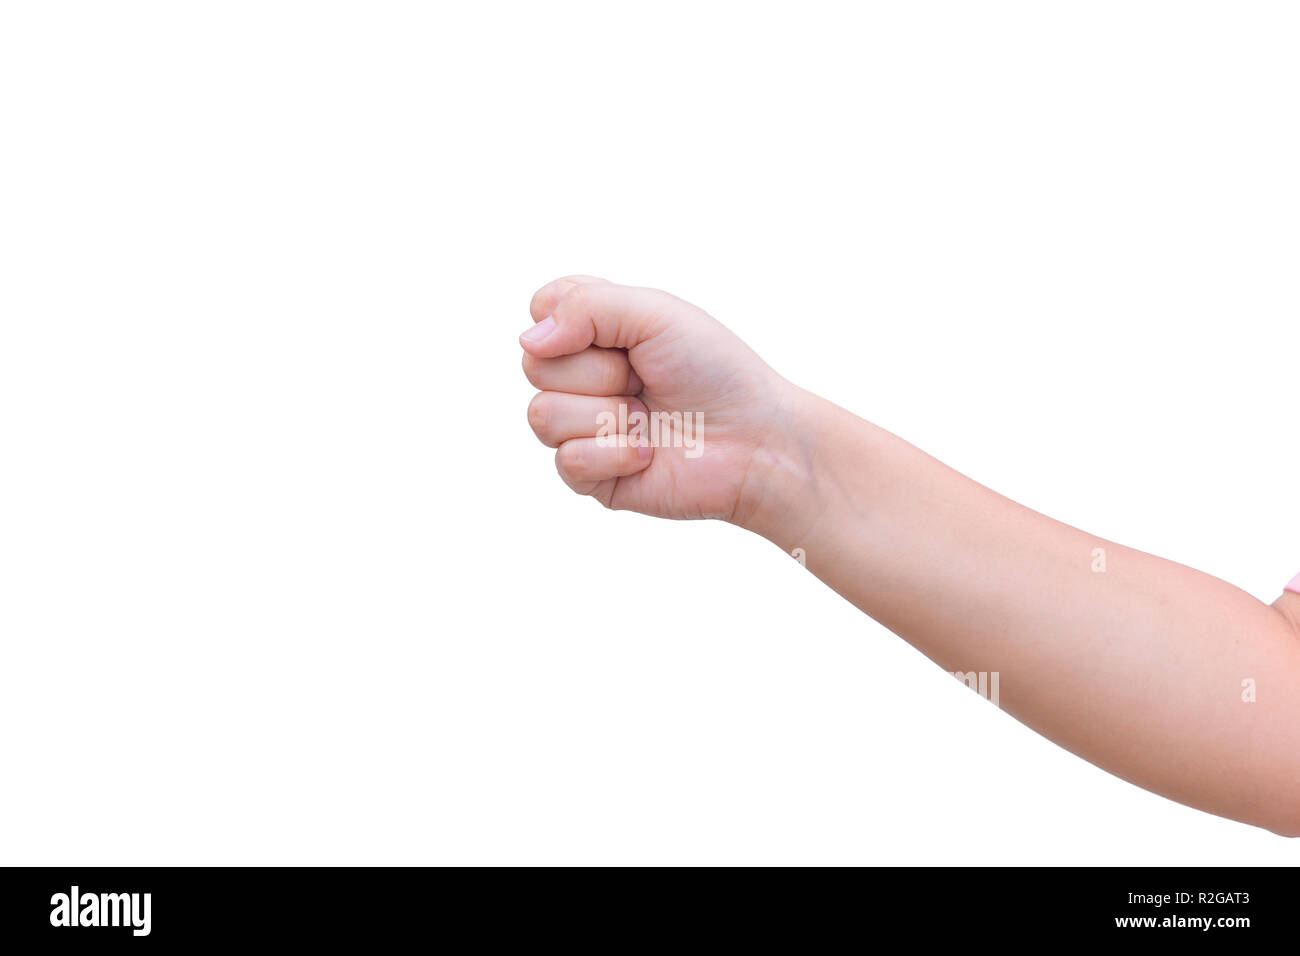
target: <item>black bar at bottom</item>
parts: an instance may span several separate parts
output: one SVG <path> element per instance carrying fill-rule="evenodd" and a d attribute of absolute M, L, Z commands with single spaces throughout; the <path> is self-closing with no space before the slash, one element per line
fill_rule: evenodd
<path fill-rule="evenodd" d="M 98 949 L 182 944 L 311 943 L 360 948 L 413 943 L 646 945 L 728 944 L 754 939 L 773 944 L 924 942 L 972 945 L 1069 940 L 1183 946 L 1292 943 L 1300 924 L 1300 892 L 1293 869 L 1138 869 L 906 868 L 807 870 L 616 870 L 593 877 L 577 868 L 564 872 L 380 868 L 13 868 L 0 870 L 0 946 L 16 953 L 11 944 Z"/>

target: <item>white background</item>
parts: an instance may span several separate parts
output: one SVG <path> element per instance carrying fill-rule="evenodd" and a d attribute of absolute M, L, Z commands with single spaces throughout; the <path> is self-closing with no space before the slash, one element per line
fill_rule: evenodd
<path fill-rule="evenodd" d="M 1296 448 L 1300 234 L 1300 15 L 1287 3 L 469 4 L 218 3 L 6 3 L 0 36 L 0 862 L 30 864 L 373 863 L 1291 863 L 1300 844 L 1173 804 L 1093 769 L 989 706 L 762 541 L 733 528 L 608 513 L 565 489 L 527 426 L 517 341 L 534 287 L 572 271 L 667 288 L 716 314 L 788 377 L 872 419 L 999 491 L 1089 531 L 1205 569 L 1271 602 L 1300 565 Z"/>

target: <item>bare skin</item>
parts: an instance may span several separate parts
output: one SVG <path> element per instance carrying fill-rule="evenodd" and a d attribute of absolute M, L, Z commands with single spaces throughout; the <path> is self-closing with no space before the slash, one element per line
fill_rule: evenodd
<path fill-rule="evenodd" d="M 1181 803 L 1290 836 L 1300 836 L 1300 611 L 1300 594 L 1287 591 L 1271 606 L 1202 572 L 1092 536 L 1018 505 L 952 470 L 895 436 L 784 380 L 723 326 L 697 308 L 660 291 L 622 286 L 587 277 L 568 277 L 539 289 L 530 308 L 535 325 L 522 336 L 525 374 L 540 391 L 529 407 L 529 420 L 541 441 L 556 449 L 557 469 L 569 487 L 610 507 L 670 518 L 718 518 L 760 534 L 788 552 L 801 548 L 808 568 L 836 591 L 949 671 L 998 671 L 1001 707 L 1046 737 L 1108 771 Z M 692 412 L 703 416 L 704 453 L 694 458 L 663 440 L 654 448 L 598 441 L 598 416 L 622 404 L 644 412 Z M 1255 702 L 1242 702 L 1246 679 L 1254 680 Z"/>

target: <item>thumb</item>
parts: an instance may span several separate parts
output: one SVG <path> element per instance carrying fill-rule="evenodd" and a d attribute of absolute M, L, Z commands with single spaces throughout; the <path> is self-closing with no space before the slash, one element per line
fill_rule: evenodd
<path fill-rule="evenodd" d="M 533 314 L 537 323 L 520 336 L 521 345 L 530 354 L 540 359 L 579 353 L 593 344 L 600 347 L 630 349 L 652 337 L 670 322 L 669 313 L 675 300 L 667 294 L 653 289 L 625 286 L 603 282 L 584 282 L 570 285 L 556 297 L 548 315 Z M 539 293 L 534 302 L 549 298 Z"/>

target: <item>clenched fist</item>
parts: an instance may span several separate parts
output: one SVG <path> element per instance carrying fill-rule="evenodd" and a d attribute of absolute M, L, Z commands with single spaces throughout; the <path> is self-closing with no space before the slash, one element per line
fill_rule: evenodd
<path fill-rule="evenodd" d="M 527 418 L 541 442 L 555 449 L 559 475 L 576 493 L 593 496 L 607 507 L 672 518 L 715 518 L 738 521 L 759 504 L 764 492 L 756 486 L 750 469 L 791 397 L 792 387 L 724 326 L 699 309 L 665 292 L 616 284 L 592 277 L 574 276 L 547 283 L 531 300 L 533 326 L 521 335 L 524 374 L 540 390 L 529 406 Z"/>

